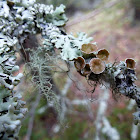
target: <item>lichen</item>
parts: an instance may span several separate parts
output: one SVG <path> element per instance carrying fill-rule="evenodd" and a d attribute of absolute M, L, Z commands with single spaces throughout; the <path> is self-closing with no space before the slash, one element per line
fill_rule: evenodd
<path fill-rule="evenodd" d="M 0 2 L 0 105 L 1 103 L 0 110 L 0 127 L 1 125 L 0 134 L 0 139 L 17 139 L 19 130 L 21 125 L 21 121 L 20 121 L 23 117 L 26 110 L 23 107 L 24 102 L 20 100 L 21 96 L 15 93 L 14 88 L 20 81 L 22 74 L 19 74 L 15 76 L 13 74 L 14 72 L 19 70 L 19 66 L 15 65 L 16 59 L 15 51 L 20 51 L 21 46 L 25 39 L 31 34 L 36 34 L 40 33 L 44 39 L 43 46 L 42 47 L 38 47 L 37 51 L 31 51 L 29 65 L 32 71 L 36 73 L 33 76 L 33 80 L 37 86 L 42 92 L 47 97 L 48 101 L 53 101 L 58 107 L 56 97 L 52 90 L 51 80 L 50 73 L 52 69 L 53 62 L 52 61 L 53 55 L 51 54 L 55 49 L 59 49 L 61 51 L 60 55 L 63 60 L 70 61 L 77 59 L 79 57 L 84 57 L 86 64 L 85 66 L 88 71 L 88 75 L 86 75 L 87 79 L 97 83 L 102 84 L 102 82 L 106 82 L 110 84 L 110 87 L 115 94 L 120 93 L 130 98 L 135 99 L 139 108 L 140 108 L 140 95 L 138 89 L 134 83 L 136 79 L 135 71 L 127 67 L 125 62 L 121 62 L 117 65 L 105 63 L 105 69 L 100 73 L 94 73 L 90 71 L 89 63 L 89 59 L 96 58 L 96 53 L 91 55 L 85 56 L 81 49 L 83 44 L 89 44 L 93 38 L 88 38 L 85 33 L 79 33 L 76 38 L 72 35 L 67 35 L 62 27 L 66 24 L 67 18 L 65 15 L 65 6 L 61 5 L 55 9 L 54 9 L 52 5 L 48 6 L 41 4 L 36 4 L 34 0 L 7 0 Z M 140 122 L 139 111 L 134 114 L 136 122 Z"/>
<path fill-rule="evenodd" d="M 52 81 L 53 71 L 55 70 L 56 66 L 56 64 L 53 64 L 56 62 L 57 56 L 47 50 L 47 47 L 38 47 L 37 50 L 32 50 L 30 54 L 30 62 L 26 65 L 29 70 L 30 68 L 30 71 L 32 75 L 32 82 L 36 85 L 38 89 L 40 89 L 42 94 L 44 94 L 47 99 L 47 101 L 54 104 L 55 106 L 55 110 L 56 108 L 59 113 L 59 102 L 56 95 L 55 94 L 52 89 L 53 86 L 51 82 Z"/>
<path fill-rule="evenodd" d="M 15 93 L 14 88 L 20 81 L 20 79 L 23 75 L 20 73 L 16 75 L 14 75 L 14 72 L 16 72 L 19 70 L 19 66 L 18 66 L 14 63 L 16 63 L 15 47 L 18 43 L 18 41 L 15 37 L 11 38 L 0 33 L 0 128 L 1 126 L 0 133 L 0 139 L 4 140 L 9 139 L 17 139 L 19 130 L 20 130 L 21 124 L 21 120 L 24 116 L 24 115 L 27 110 L 26 108 L 23 108 L 23 104 L 24 106 L 25 102 L 21 101 L 21 97 L 20 93 Z"/>

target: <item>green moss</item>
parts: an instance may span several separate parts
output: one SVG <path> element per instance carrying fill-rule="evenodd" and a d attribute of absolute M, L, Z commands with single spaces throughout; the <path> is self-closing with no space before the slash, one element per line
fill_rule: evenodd
<path fill-rule="evenodd" d="M 81 105 L 77 106 L 75 106 L 75 110 L 79 112 L 87 112 L 86 105 L 85 106 Z"/>
<path fill-rule="evenodd" d="M 108 116 L 109 122 L 110 120 L 111 125 L 117 129 L 119 133 L 121 138 L 124 140 L 130 140 L 131 128 L 133 122 L 132 121 L 133 119 L 130 111 L 125 108 L 120 108 L 116 107 L 118 108 L 114 108 L 111 115 Z"/>
<path fill-rule="evenodd" d="M 21 139 L 25 136 L 27 132 L 27 128 L 29 120 L 29 118 L 26 118 L 26 119 L 22 121 L 22 126 L 19 133 L 19 139 Z"/>
<path fill-rule="evenodd" d="M 70 117 L 68 121 L 69 125 L 67 129 L 66 129 L 64 134 L 62 136 L 63 139 L 68 140 L 81 140 L 82 138 L 82 136 L 84 132 L 88 127 L 88 125 L 86 121 L 79 120 L 73 121 L 75 119 L 71 119 L 75 117 L 73 117 L 71 118 Z"/>
<path fill-rule="evenodd" d="M 33 134 L 32 132 L 31 140 L 40 140 L 38 139 L 42 140 L 46 140 L 47 139 L 45 138 L 46 136 L 47 138 L 46 133 L 45 129 L 41 129 L 39 127 L 37 132 L 36 130 Z"/>

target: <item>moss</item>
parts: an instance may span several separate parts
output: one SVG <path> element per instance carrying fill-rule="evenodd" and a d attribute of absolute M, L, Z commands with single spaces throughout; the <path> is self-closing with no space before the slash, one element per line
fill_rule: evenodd
<path fill-rule="evenodd" d="M 27 132 L 27 128 L 29 120 L 29 118 L 26 118 L 26 119 L 22 121 L 22 126 L 19 133 L 19 139 L 21 139 L 25 136 Z"/>
<path fill-rule="evenodd" d="M 83 106 L 84 105 L 78 105 L 80 106 L 75 106 L 75 110 L 79 112 L 86 112 L 87 111 L 86 106 L 87 105 Z"/>
<path fill-rule="evenodd" d="M 69 119 L 68 123 L 69 121 L 69 126 L 65 131 L 64 135 L 62 135 L 62 138 L 66 140 L 79 140 L 83 139 L 82 136 L 84 132 L 84 131 L 87 127 L 87 125 L 88 125 L 86 121 L 80 121 L 78 120 L 73 122 L 72 119 Z"/>
<path fill-rule="evenodd" d="M 112 126 L 116 128 L 119 132 L 120 136 L 123 140 L 129 140 L 130 138 L 131 131 L 131 127 L 129 126 L 131 126 L 133 122 L 132 123 L 133 118 L 132 120 L 132 116 L 130 112 L 130 111 L 125 108 L 120 108 L 116 107 L 118 108 L 114 108 L 111 115 L 108 116 L 108 118 Z"/>

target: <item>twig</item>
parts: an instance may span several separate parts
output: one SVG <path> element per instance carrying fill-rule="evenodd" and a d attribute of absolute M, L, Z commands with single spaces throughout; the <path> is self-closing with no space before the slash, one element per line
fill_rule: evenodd
<path fill-rule="evenodd" d="M 132 124 L 131 136 L 131 140 L 137 140 L 139 127 L 138 125 Z"/>
<path fill-rule="evenodd" d="M 35 111 L 39 103 L 41 95 L 40 91 L 37 95 L 36 99 L 32 106 L 31 111 L 29 113 L 30 119 L 28 124 L 28 128 L 25 140 L 30 140 L 30 139 L 32 132 L 34 120 L 35 115 Z"/>
<path fill-rule="evenodd" d="M 61 93 L 62 96 L 66 96 L 67 93 L 72 83 L 72 80 L 68 77 L 65 85 L 64 86 L 64 87 Z"/>
<path fill-rule="evenodd" d="M 102 129 L 102 133 L 106 134 L 110 140 L 119 140 L 120 138 L 118 131 L 113 127 L 111 126 L 109 120 L 104 116 L 102 119 L 104 126 Z"/>
<path fill-rule="evenodd" d="M 100 136 L 101 130 L 102 128 L 103 133 L 107 135 L 110 140 L 120 140 L 120 138 L 119 134 L 116 129 L 111 126 L 109 122 L 105 116 L 105 114 L 106 110 L 107 110 L 109 97 L 110 97 L 108 89 L 105 88 L 107 87 L 103 87 L 103 91 L 104 91 L 102 95 L 100 95 L 103 100 L 100 101 L 98 110 L 97 114 L 97 118 L 95 122 L 96 132 L 94 140 L 100 140 Z M 104 128 L 103 126 L 104 124 Z M 112 132 L 112 136 L 111 134 Z"/>
<path fill-rule="evenodd" d="M 131 140 L 136 140 L 138 136 L 139 125 L 138 127 L 138 125 L 134 125 L 134 123 L 132 124 L 131 135 Z M 136 104 L 135 100 L 131 99 L 128 106 L 127 107 L 128 110 L 132 110 Z"/>
<path fill-rule="evenodd" d="M 131 99 L 128 106 L 127 107 L 128 110 L 132 110 L 135 105 L 136 105 L 136 101 L 132 99 Z"/>
<path fill-rule="evenodd" d="M 63 89 L 61 93 L 61 98 L 60 96 L 61 100 L 61 108 L 62 106 L 60 118 L 62 120 L 66 119 L 65 118 L 65 116 L 68 109 L 66 105 L 66 101 L 65 97 L 66 99 L 66 94 L 67 94 L 70 87 L 72 83 L 72 80 L 68 77 Z"/>

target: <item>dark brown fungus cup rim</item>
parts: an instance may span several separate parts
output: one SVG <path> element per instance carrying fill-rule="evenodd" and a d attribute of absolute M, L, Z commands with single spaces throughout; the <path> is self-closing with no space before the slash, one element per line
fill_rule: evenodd
<path fill-rule="evenodd" d="M 86 63 L 85 64 L 85 59 L 83 57 L 79 57 L 75 59 L 74 60 L 74 66 L 76 67 L 77 71 L 79 71 L 85 67 Z"/>
<path fill-rule="evenodd" d="M 105 61 L 107 61 L 109 57 L 109 51 L 105 49 L 100 49 L 97 54 L 96 56 L 102 60 Z"/>
<path fill-rule="evenodd" d="M 125 61 L 127 68 L 132 69 L 134 69 L 136 64 L 136 61 L 135 60 L 131 58 L 127 58 Z"/>

